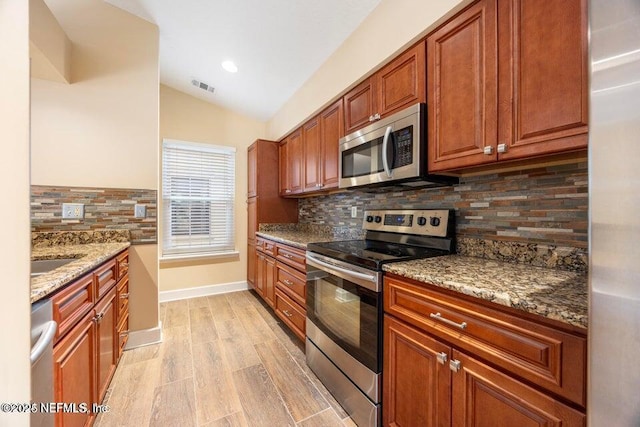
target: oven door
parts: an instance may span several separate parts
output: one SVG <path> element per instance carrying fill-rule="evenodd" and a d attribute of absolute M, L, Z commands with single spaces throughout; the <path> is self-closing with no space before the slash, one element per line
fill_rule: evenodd
<path fill-rule="evenodd" d="M 315 338 L 312 333 L 308 333 L 310 339 L 325 353 L 331 353 L 331 347 L 337 346 L 373 373 L 380 373 L 382 362 L 381 352 L 382 312 L 381 273 L 352 265 L 307 251 L 307 294 L 306 301 L 308 322 L 314 323 L 311 331 L 320 330 Z M 327 354 L 343 371 L 346 366 L 340 366 L 339 355 L 334 358 L 331 354 Z M 327 339 L 333 342 L 323 346 L 322 342 Z"/>

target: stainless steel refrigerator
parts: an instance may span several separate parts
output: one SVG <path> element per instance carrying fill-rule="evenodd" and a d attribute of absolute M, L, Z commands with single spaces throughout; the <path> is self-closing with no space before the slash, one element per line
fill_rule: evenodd
<path fill-rule="evenodd" d="M 590 426 L 640 426 L 640 0 L 590 0 L 589 7 L 590 30 L 590 138 L 589 142 L 590 272 L 589 377 L 588 420 Z"/>

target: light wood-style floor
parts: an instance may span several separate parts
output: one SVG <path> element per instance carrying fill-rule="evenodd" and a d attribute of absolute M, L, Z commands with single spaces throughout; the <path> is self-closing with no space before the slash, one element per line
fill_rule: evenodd
<path fill-rule="evenodd" d="M 134 427 L 151 426 L 231 426 L 296 426 L 307 427 L 356 426 L 306 365 L 303 344 L 287 330 L 256 295 L 248 291 L 164 303 L 159 306 L 163 329 L 163 343 L 126 351 L 112 381 L 104 403 L 110 406 L 110 412 L 100 415 L 94 424 L 99 427 L 120 426 Z"/>

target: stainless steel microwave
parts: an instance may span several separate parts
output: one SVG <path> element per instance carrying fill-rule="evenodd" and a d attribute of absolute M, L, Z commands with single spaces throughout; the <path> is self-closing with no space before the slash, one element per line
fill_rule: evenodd
<path fill-rule="evenodd" d="M 340 139 L 339 144 L 339 154 L 340 188 L 350 188 L 362 186 L 378 186 L 388 184 L 397 184 L 415 187 L 450 185 L 457 182 L 457 178 L 427 174 L 426 117 L 426 104 L 416 104 L 385 118 Z"/>

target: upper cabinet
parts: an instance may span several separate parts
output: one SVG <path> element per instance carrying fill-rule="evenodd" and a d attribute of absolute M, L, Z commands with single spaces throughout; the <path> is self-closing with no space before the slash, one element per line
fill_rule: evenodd
<path fill-rule="evenodd" d="M 284 196 L 292 196 L 311 193 L 338 187 L 339 178 L 338 173 L 338 162 L 339 140 L 344 134 L 343 107 L 342 99 L 340 99 L 316 116 L 309 120 L 280 143 L 280 194 Z"/>
<path fill-rule="evenodd" d="M 584 149 L 587 145 L 587 25 L 586 0 L 556 0 L 545 2 L 533 0 L 481 0 L 466 9 L 427 37 L 427 75 L 429 172 L 453 171 L 504 160 L 515 160 Z"/>
<path fill-rule="evenodd" d="M 420 102 L 425 102 L 426 97 L 425 90 L 425 42 L 422 41 L 397 57 L 344 96 L 344 103 L 345 133 L 348 134 L 372 122 L 398 111 L 407 106 Z"/>

